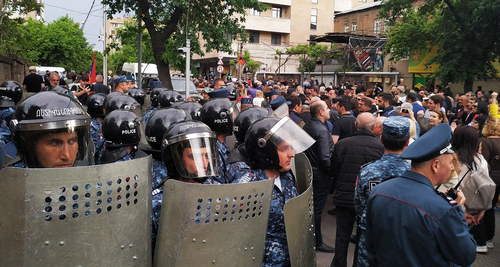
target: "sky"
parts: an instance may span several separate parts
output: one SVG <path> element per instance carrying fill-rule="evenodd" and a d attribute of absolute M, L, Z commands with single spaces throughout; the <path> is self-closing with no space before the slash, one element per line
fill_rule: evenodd
<path fill-rule="evenodd" d="M 103 50 L 103 42 L 98 40 L 98 37 L 103 26 L 103 6 L 100 0 L 71 0 L 67 1 L 53 0 L 45 0 L 45 19 L 46 23 L 50 23 L 62 17 L 67 15 L 77 23 L 81 23 L 85 21 L 88 13 L 90 13 L 83 27 L 84 36 L 89 44 L 94 45 L 94 50 L 102 52 Z M 92 8 L 93 1 L 94 3 Z"/>

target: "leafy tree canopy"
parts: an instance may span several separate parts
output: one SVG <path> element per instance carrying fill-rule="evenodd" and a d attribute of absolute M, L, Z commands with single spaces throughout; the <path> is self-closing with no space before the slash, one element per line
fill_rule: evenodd
<path fill-rule="evenodd" d="M 438 54 L 429 63 L 436 63 L 441 66 L 434 76 L 445 83 L 452 82 L 465 82 L 465 91 L 472 89 L 472 81 L 479 79 L 497 78 L 497 72 L 492 63 L 500 57 L 500 1 L 466 0 L 428 0 L 419 6 L 414 6 L 414 0 L 384 0 L 380 12 L 380 16 L 387 19 L 391 26 L 388 31 L 389 39 L 385 49 L 391 53 L 393 59 L 398 60 L 412 50 L 417 49 L 429 49 L 434 46 L 438 47 Z"/>
<path fill-rule="evenodd" d="M 250 72 L 254 72 L 255 69 L 259 67 L 260 67 L 261 63 L 258 62 L 253 60 L 250 53 L 246 48 L 243 52 L 242 57 L 245 62 L 245 68 L 247 68 Z M 229 62 L 231 66 L 232 65 L 237 66 L 235 65 L 239 64 L 239 60 L 232 60 Z"/>
<path fill-rule="evenodd" d="M 231 34 L 233 41 L 240 36 L 242 40 L 246 41 L 246 35 L 242 24 L 245 20 L 246 9 L 251 8 L 261 12 L 267 7 L 257 0 L 230 0 L 222 1 L 200 0 L 103 0 L 103 4 L 109 5 L 108 17 L 120 12 L 133 12 L 138 11 L 150 36 L 154 58 L 158 68 L 160 79 L 165 87 L 171 87 L 169 69 L 170 65 L 179 67 L 181 59 L 176 49 L 185 45 L 186 38 L 191 39 L 191 52 L 203 55 L 198 38 L 200 37 L 207 42 L 203 45 L 207 51 L 216 50 L 220 51 L 231 52 L 231 40 L 225 39 L 226 33 Z"/>

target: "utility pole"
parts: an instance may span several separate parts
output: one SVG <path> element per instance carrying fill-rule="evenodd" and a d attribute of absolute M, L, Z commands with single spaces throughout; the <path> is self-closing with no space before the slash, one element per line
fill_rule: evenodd
<path fill-rule="evenodd" d="M 138 74 L 136 78 L 136 84 L 138 84 L 138 89 L 142 89 L 142 65 L 141 67 L 142 61 L 142 15 L 141 17 L 142 12 L 140 8 L 138 14 Z"/>
<path fill-rule="evenodd" d="M 108 85 L 108 81 L 107 76 L 108 78 L 107 67 L 107 55 L 105 51 L 106 50 L 107 40 L 107 22 L 106 9 L 106 5 L 104 5 L 103 8 L 103 27 L 104 31 L 103 36 L 103 74 L 104 82 L 103 80 L 104 85 Z"/>
<path fill-rule="evenodd" d="M 242 65 L 238 63 L 238 80 L 241 80 L 242 75 L 243 71 L 243 65 Z M 243 43 L 244 42 L 240 41 L 240 55 L 244 56 L 242 54 L 243 47 Z M 238 57 L 238 61 L 239 63 L 239 59 Z"/>
<path fill-rule="evenodd" d="M 185 60 L 186 69 L 185 72 L 185 98 L 186 100 L 189 96 L 189 92 L 190 72 L 190 39 L 186 39 L 186 46 L 184 47 L 179 48 L 179 51 L 186 53 Z"/>

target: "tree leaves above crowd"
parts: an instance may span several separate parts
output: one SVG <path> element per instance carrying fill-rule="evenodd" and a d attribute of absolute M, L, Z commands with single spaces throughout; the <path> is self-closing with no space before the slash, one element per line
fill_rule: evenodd
<path fill-rule="evenodd" d="M 397 60 L 407 56 L 409 51 L 417 49 L 430 49 L 430 47 L 438 47 L 438 53 L 428 64 L 435 63 L 440 65 L 439 69 L 434 75 L 445 84 L 449 82 L 465 82 L 465 91 L 471 90 L 473 80 L 497 78 L 497 73 L 492 63 L 500 57 L 500 1 L 468 0 L 443 1 L 439 0 L 429 0 L 417 6 L 420 2 L 412 0 L 384 0 L 379 14 L 392 26 L 388 29 L 389 40 L 386 46 L 386 51 L 391 53 L 392 59 Z"/>
<path fill-rule="evenodd" d="M 2 54 L 15 54 L 20 57 L 29 60 L 34 65 L 63 67 L 68 70 L 74 70 L 77 72 L 84 72 L 89 70 L 92 61 L 93 53 L 92 47 L 87 41 L 82 30 L 79 29 L 79 24 L 75 23 L 70 17 L 66 16 L 46 25 L 42 22 L 29 19 L 26 24 L 9 21 L 10 25 L 5 28 L 9 30 L 9 35 L 4 43 Z"/>

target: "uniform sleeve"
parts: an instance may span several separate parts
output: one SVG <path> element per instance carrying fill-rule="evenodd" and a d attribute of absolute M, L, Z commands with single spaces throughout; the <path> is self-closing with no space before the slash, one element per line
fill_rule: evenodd
<path fill-rule="evenodd" d="M 357 216 L 361 218 L 363 214 L 364 209 L 366 206 L 366 198 L 364 192 L 364 186 L 366 178 L 365 178 L 363 174 L 365 172 L 361 171 L 360 171 L 357 178 L 357 185 L 354 194 L 354 205 Z"/>
<path fill-rule="evenodd" d="M 460 206 L 456 205 L 449 209 L 447 213 L 440 222 L 436 238 L 440 251 L 445 259 L 458 265 L 463 266 L 470 266 L 475 261 L 476 255 L 476 243 L 471 235 L 470 235 L 465 217 Z"/>

